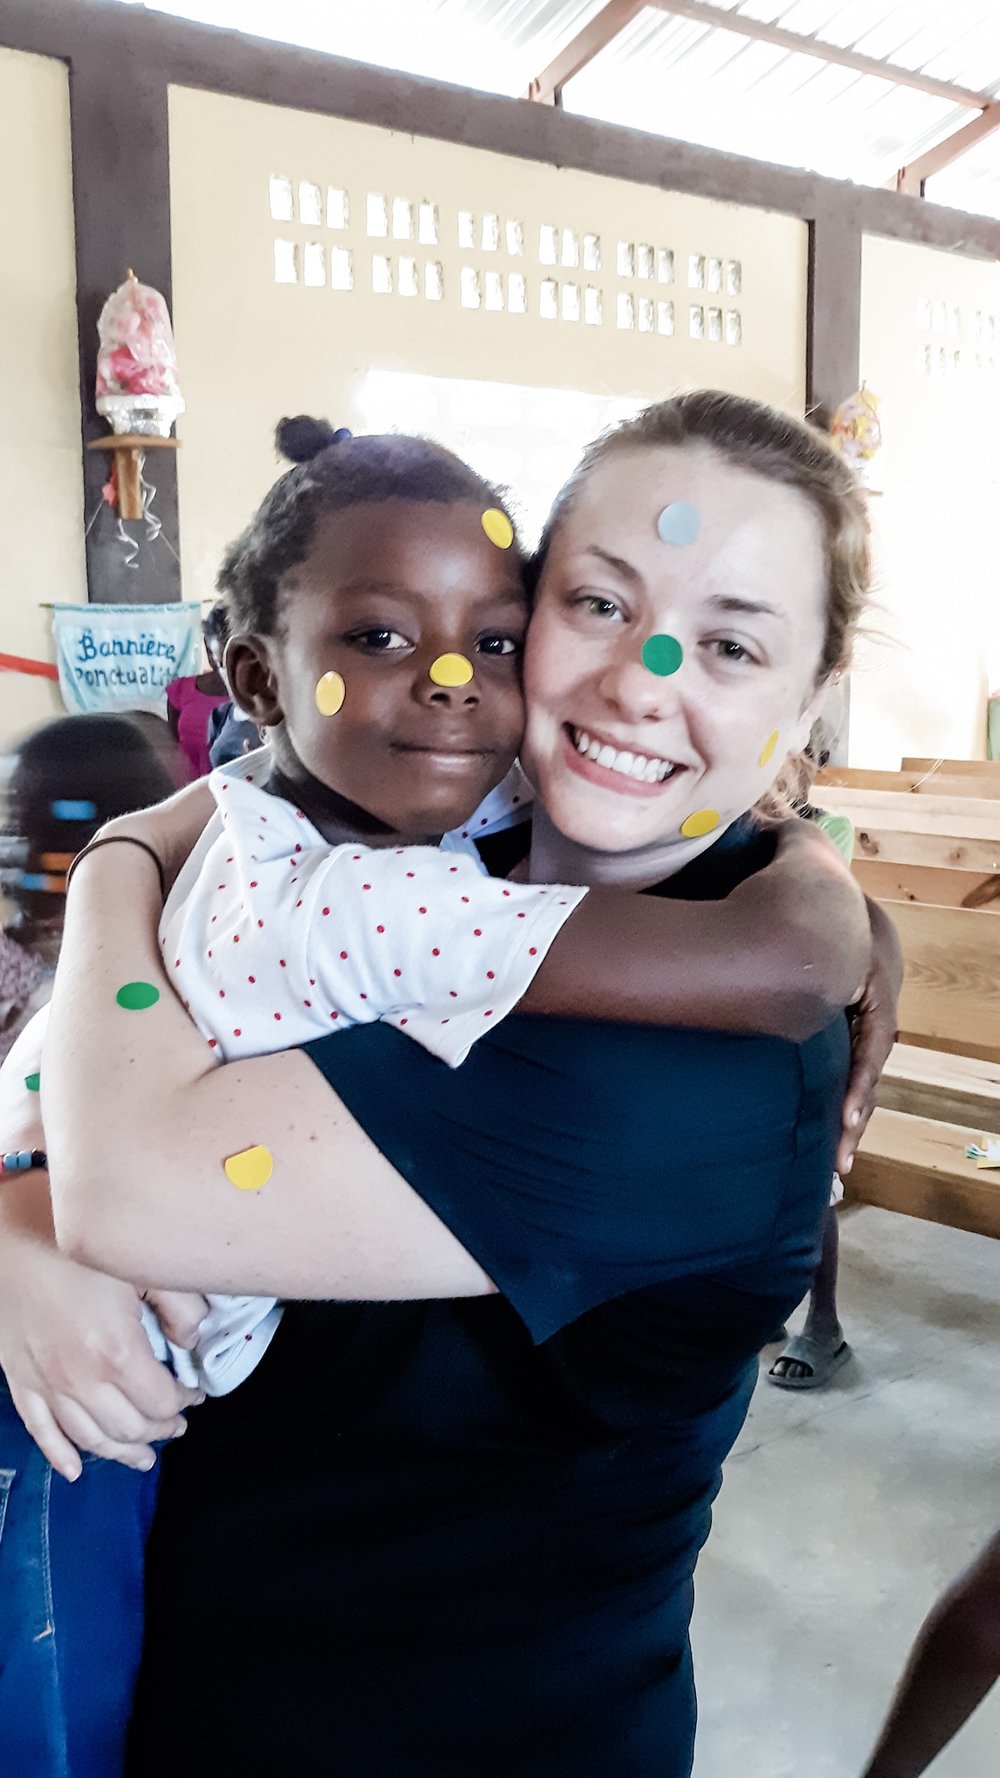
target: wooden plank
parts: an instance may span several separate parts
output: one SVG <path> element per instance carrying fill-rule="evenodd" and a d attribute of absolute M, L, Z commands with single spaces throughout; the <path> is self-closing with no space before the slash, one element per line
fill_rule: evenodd
<path fill-rule="evenodd" d="M 906 792 L 848 788 L 829 785 L 822 788 L 822 806 L 830 812 L 846 814 L 857 827 L 873 824 L 883 829 L 914 831 L 959 839 L 979 839 L 1000 842 L 1000 799 L 967 796 L 953 798 L 928 795 L 918 799 Z"/>
<path fill-rule="evenodd" d="M 890 1056 L 878 1086 L 878 1103 L 885 1108 L 1000 1134 L 1000 1064 L 967 1057 L 950 1055 L 905 1044 L 896 1044 Z"/>
<path fill-rule="evenodd" d="M 881 828 L 876 818 L 869 826 L 867 817 L 861 816 L 855 823 L 855 860 L 875 860 L 913 867 L 953 870 L 990 875 L 1000 872 L 1000 840 L 963 839 L 911 831 Z"/>
<path fill-rule="evenodd" d="M 1000 778 L 1000 760 L 966 760 L 938 759 L 915 757 L 904 757 L 901 762 L 901 770 L 921 772 L 932 770 L 939 771 L 948 776 L 981 775 Z"/>
<path fill-rule="evenodd" d="M 1000 874 L 986 874 L 968 870 L 914 866 L 856 855 L 852 868 L 853 873 L 866 894 L 879 901 L 915 901 L 926 905 L 961 906 L 982 906 L 1000 913 Z M 983 901 L 966 899 L 984 897 Z M 993 892 L 996 899 L 988 899 Z"/>
<path fill-rule="evenodd" d="M 861 1202 L 1000 1239 L 1000 1172 L 979 1168 L 963 1154 L 966 1145 L 981 1133 L 961 1125 L 941 1123 L 878 1107 L 873 1115 L 845 1185 L 847 1200 Z"/>
<path fill-rule="evenodd" d="M 883 903 L 899 931 L 906 970 L 899 1008 L 899 1033 L 903 1041 L 992 1061 L 1000 1060 L 1000 937 L 994 916 L 987 912 L 903 902 Z"/>
<path fill-rule="evenodd" d="M 542 72 L 531 80 L 525 96 L 536 102 L 552 104 L 556 101 L 564 85 L 578 74 L 609 45 L 646 6 L 649 0 L 607 0 L 606 4 L 572 39 Z"/>
<path fill-rule="evenodd" d="M 823 802 L 822 792 L 829 786 L 847 789 L 888 791 L 921 796 L 962 797 L 975 796 L 985 798 L 1000 797 L 1000 775 L 963 773 L 947 774 L 940 770 L 903 770 L 896 772 L 844 766 L 828 766 L 818 773 L 815 782 L 818 802 Z"/>

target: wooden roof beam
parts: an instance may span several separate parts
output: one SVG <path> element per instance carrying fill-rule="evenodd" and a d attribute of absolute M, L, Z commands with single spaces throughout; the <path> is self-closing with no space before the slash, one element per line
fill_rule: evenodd
<path fill-rule="evenodd" d="M 990 103 L 974 118 L 898 171 L 894 179 L 889 182 L 887 188 L 922 197 L 925 181 L 958 159 L 981 140 L 1000 129 L 1000 103 Z"/>
<path fill-rule="evenodd" d="M 907 86 L 955 104 L 980 110 L 991 106 L 992 97 L 869 56 L 738 13 L 726 10 L 705 0 L 649 0 L 650 4 L 665 13 L 691 19 L 710 27 L 782 48 L 791 53 L 803 54 L 899 85 Z"/>
<path fill-rule="evenodd" d="M 556 104 L 564 84 L 576 75 L 607 47 L 648 4 L 648 0 L 610 0 L 536 78 L 531 81 L 525 96 L 534 102 Z"/>

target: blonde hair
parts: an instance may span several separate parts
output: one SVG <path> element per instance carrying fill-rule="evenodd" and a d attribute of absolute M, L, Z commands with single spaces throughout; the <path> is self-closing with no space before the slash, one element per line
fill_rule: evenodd
<path fill-rule="evenodd" d="M 813 504 L 822 522 L 826 571 L 826 620 L 824 641 L 814 680 L 818 684 L 847 659 L 871 590 L 870 528 L 865 494 L 850 466 L 833 447 L 827 435 L 808 424 L 751 399 L 716 390 L 698 390 L 648 406 L 589 445 L 552 506 L 536 556 L 536 576 L 540 574 L 553 539 L 587 480 L 609 460 L 629 450 L 700 443 L 736 466 L 800 490 Z"/>

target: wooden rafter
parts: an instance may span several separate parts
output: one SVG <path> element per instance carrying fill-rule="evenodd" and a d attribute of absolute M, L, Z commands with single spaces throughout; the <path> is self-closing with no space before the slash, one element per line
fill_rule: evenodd
<path fill-rule="evenodd" d="M 536 102 L 554 104 L 565 83 L 581 72 L 648 4 L 648 0 L 610 0 L 536 78 L 532 80 L 525 96 Z"/>
<path fill-rule="evenodd" d="M 955 104 L 980 110 L 991 105 L 991 97 L 888 62 L 762 21 L 702 0 L 649 0 L 649 4 L 665 13 L 684 17 L 714 28 L 780 47 L 790 52 L 803 54 L 899 85 L 907 86 Z"/>
<path fill-rule="evenodd" d="M 671 15 L 687 18 L 703 25 L 808 56 L 913 89 L 957 105 L 981 111 L 991 106 L 991 96 L 891 63 L 712 4 L 710 0 L 610 0 L 530 84 L 526 96 L 539 102 L 553 103 L 562 87 L 592 61 L 646 6 Z"/>
<path fill-rule="evenodd" d="M 1000 103 L 993 103 L 986 106 L 979 114 L 935 146 L 901 169 L 890 183 L 888 188 L 919 196 L 923 194 L 924 182 L 959 158 L 984 138 L 1000 129 Z"/>

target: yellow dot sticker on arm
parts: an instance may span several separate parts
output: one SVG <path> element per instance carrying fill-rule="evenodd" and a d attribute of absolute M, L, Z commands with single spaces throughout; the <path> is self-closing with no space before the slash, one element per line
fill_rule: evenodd
<path fill-rule="evenodd" d="M 769 763 L 773 756 L 779 740 L 779 731 L 773 731 L 769 737 L 760 753 L 758 763 L 762 768 Z"/>
<path fill-rule="evenodd" d="M 338 671 L 331 670 L 321 676 L 316 686 L 315 697 L 316 707 L 323 716 L 332 716 L 337 714 L 344 704 L 346 693 L 345 681 Z"/>
<path fill-rule="evenodd" d="M 492 508 L 484 511 L 481 517 L 482 528 L 486 536 L 496 547 L 505 550 L 511 547 L 514 541 L 514 528 L 508 516 L 500 509 Z"/>
<path fill-rule="evenodd" d="M 695 812 L 682 823 L 680 830 L 683 837 L 688 838 L 702 837 L 710 833 L 719 825 L 720 816 L 718 811 L 711 809 L 704 809 Z"/>
<path fill-rule="evenodd" d="M 431 682 L 442 687 L 455 688 L 468 684 L 474 676 L 474 669 L 470 661 L 463 655 L 456 653 L 445 653 L 435 659 L 428 671 Z"/>
<path fill-rule="evenodd" d="M 254 1145 L 227 1158 L 224 1163 L 224 1170 L 228 1179 L 240 1191 L 259 1191 L 271 1178 L 274 1164 L 271 1152 L 264 1146 Z"/>

